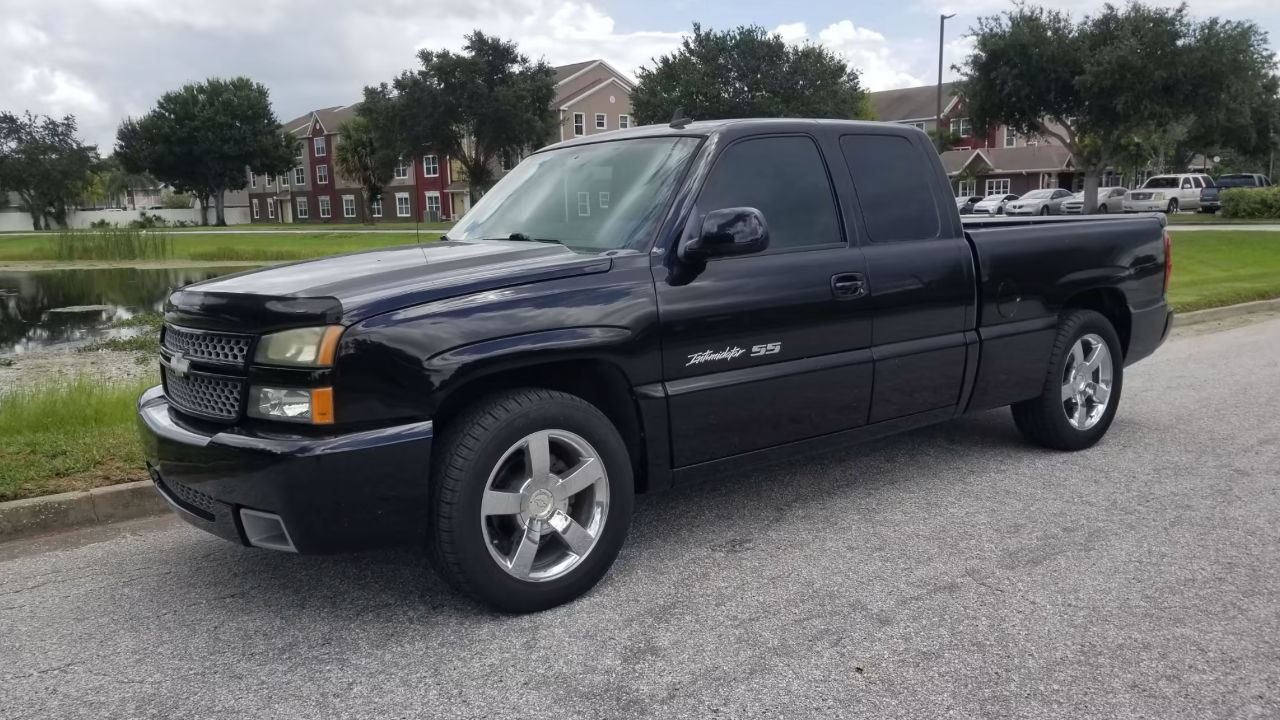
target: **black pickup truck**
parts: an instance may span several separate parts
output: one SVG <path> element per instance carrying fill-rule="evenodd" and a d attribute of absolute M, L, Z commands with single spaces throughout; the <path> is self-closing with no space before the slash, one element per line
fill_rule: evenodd
<path fill-rule="evenodd" d="M 387 543 L 425 542 L 442 575 L 461 590 L 503 611 L 533 611 L 566 602 L 587 591 L 608 571 L 628 532 L 634 497 L 691 480 L 1010 405 L 1017 427 L 1033 443 L 1063 450 L 1085 449 L 1101 439 L 1116 415 L 1125 366 L 1152 354 L 1169 332 L 1170 243 L 1161 216 L 982 220 L 963 226 L 938 157 L 923 132 L 899 125 L 841 121 L 739 120 L 635 128 L 556 144 L 529 156 L 507 175 L 440 241 L 307 261 L 214 279 L 175 291 L 167 303 L 161 353 L 163 384 L 142 394 L 138 407 L 151 477 L 179 516 L 235 543 L 295 552 L 334 552 Z"/>

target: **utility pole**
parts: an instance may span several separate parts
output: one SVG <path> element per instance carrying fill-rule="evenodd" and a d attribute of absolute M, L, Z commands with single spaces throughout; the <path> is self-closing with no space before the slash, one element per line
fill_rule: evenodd
<path fill-rule="evenodd" d="M 935 138 L 939 154 L 943 153 L 942 102 L 943 53 L 945 24 L 946 20 L 954 17 L 955 13 L 950 14 L 940 14 L 938 57 L 938 72 L 936 92 L 936 115 Z"/>

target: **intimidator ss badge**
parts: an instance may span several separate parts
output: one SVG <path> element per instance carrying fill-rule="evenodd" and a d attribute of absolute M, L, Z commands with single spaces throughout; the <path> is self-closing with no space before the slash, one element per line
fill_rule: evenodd
<path fill-rule="evenodd" d="M 688 360 L 686 367 L 707 362 L 718 361 L 727 361 L 736 359 L 748 351 L 736 346 L 717 351 L 713 349 L 704 350 L 687 356 Z M 779 353 L 782 345 L 780 341 L 752 346 L 748 357 L 756 357 L 770 355 Z"/>

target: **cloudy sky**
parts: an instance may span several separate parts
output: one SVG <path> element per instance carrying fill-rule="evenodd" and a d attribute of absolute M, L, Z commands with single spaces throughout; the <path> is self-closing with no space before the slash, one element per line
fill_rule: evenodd
<path fill-rule="evenodd" d="M 776 31 L 789 40 L 818 42 L 839 51 L 862 73 L 864 84 L 876 90 L 929 83 L 936 72 L 937 17 L 940 11 L 960 13 L 948 23 L 947 64 L 961 60 L 967 47 L 964 35 L 978 17 L 1010 7 L 1008 0 L 875 0 L 810 0 L 801 4 L 767 0 L 359 0 L 0 0 L 0 65 L 11 80 L 0 89 L 0 109 L 77 115 L 84 137 L 108 151 L 121 118 L 145 112 L 163 91 L 210 76 L 246 75 L 267 85 L 282 121 L 321 107 L 358 101 L 362 86 L 385 80 L 413 64 L 417 48 L 460 46 L 462 35 L 474 28 L 517 40 L 526 53 L 559 64 L 600 57 L 629 73 L 675 47 L 694 20 L 715 28 L 754 23 Z M 1280 0 L 1189 0 L 1193 13 L 1253 19 L 1269 31 L 1280 47 Z M 1077 12 L 1101 5 L 1101 0 L 1043 0 Z"/>

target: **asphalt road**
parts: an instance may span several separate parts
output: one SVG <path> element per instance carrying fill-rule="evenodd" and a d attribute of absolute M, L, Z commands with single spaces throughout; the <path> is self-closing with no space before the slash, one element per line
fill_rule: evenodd
<path fill-rule="evenodd" d="M 1009 717 L 1275 718 L 1280 709 L 1280 319 L 1173 341 L 1128 373 L 1119 419 L 1101 446 L 1075 455 L 1038 450 L 1020 443 L 1006 412 L 994 412 L 849 450 L 844 454 L 686 488 L 640 503 L 631 539 L 609 579 L 576 604 L 533 616 L 495 616 L 450 594 L 411 551 L 324 558 L 290 556 L 233 547 L 165 518 L 0 549 L 0 716 L 7 718 L 480 718 Z"/>

